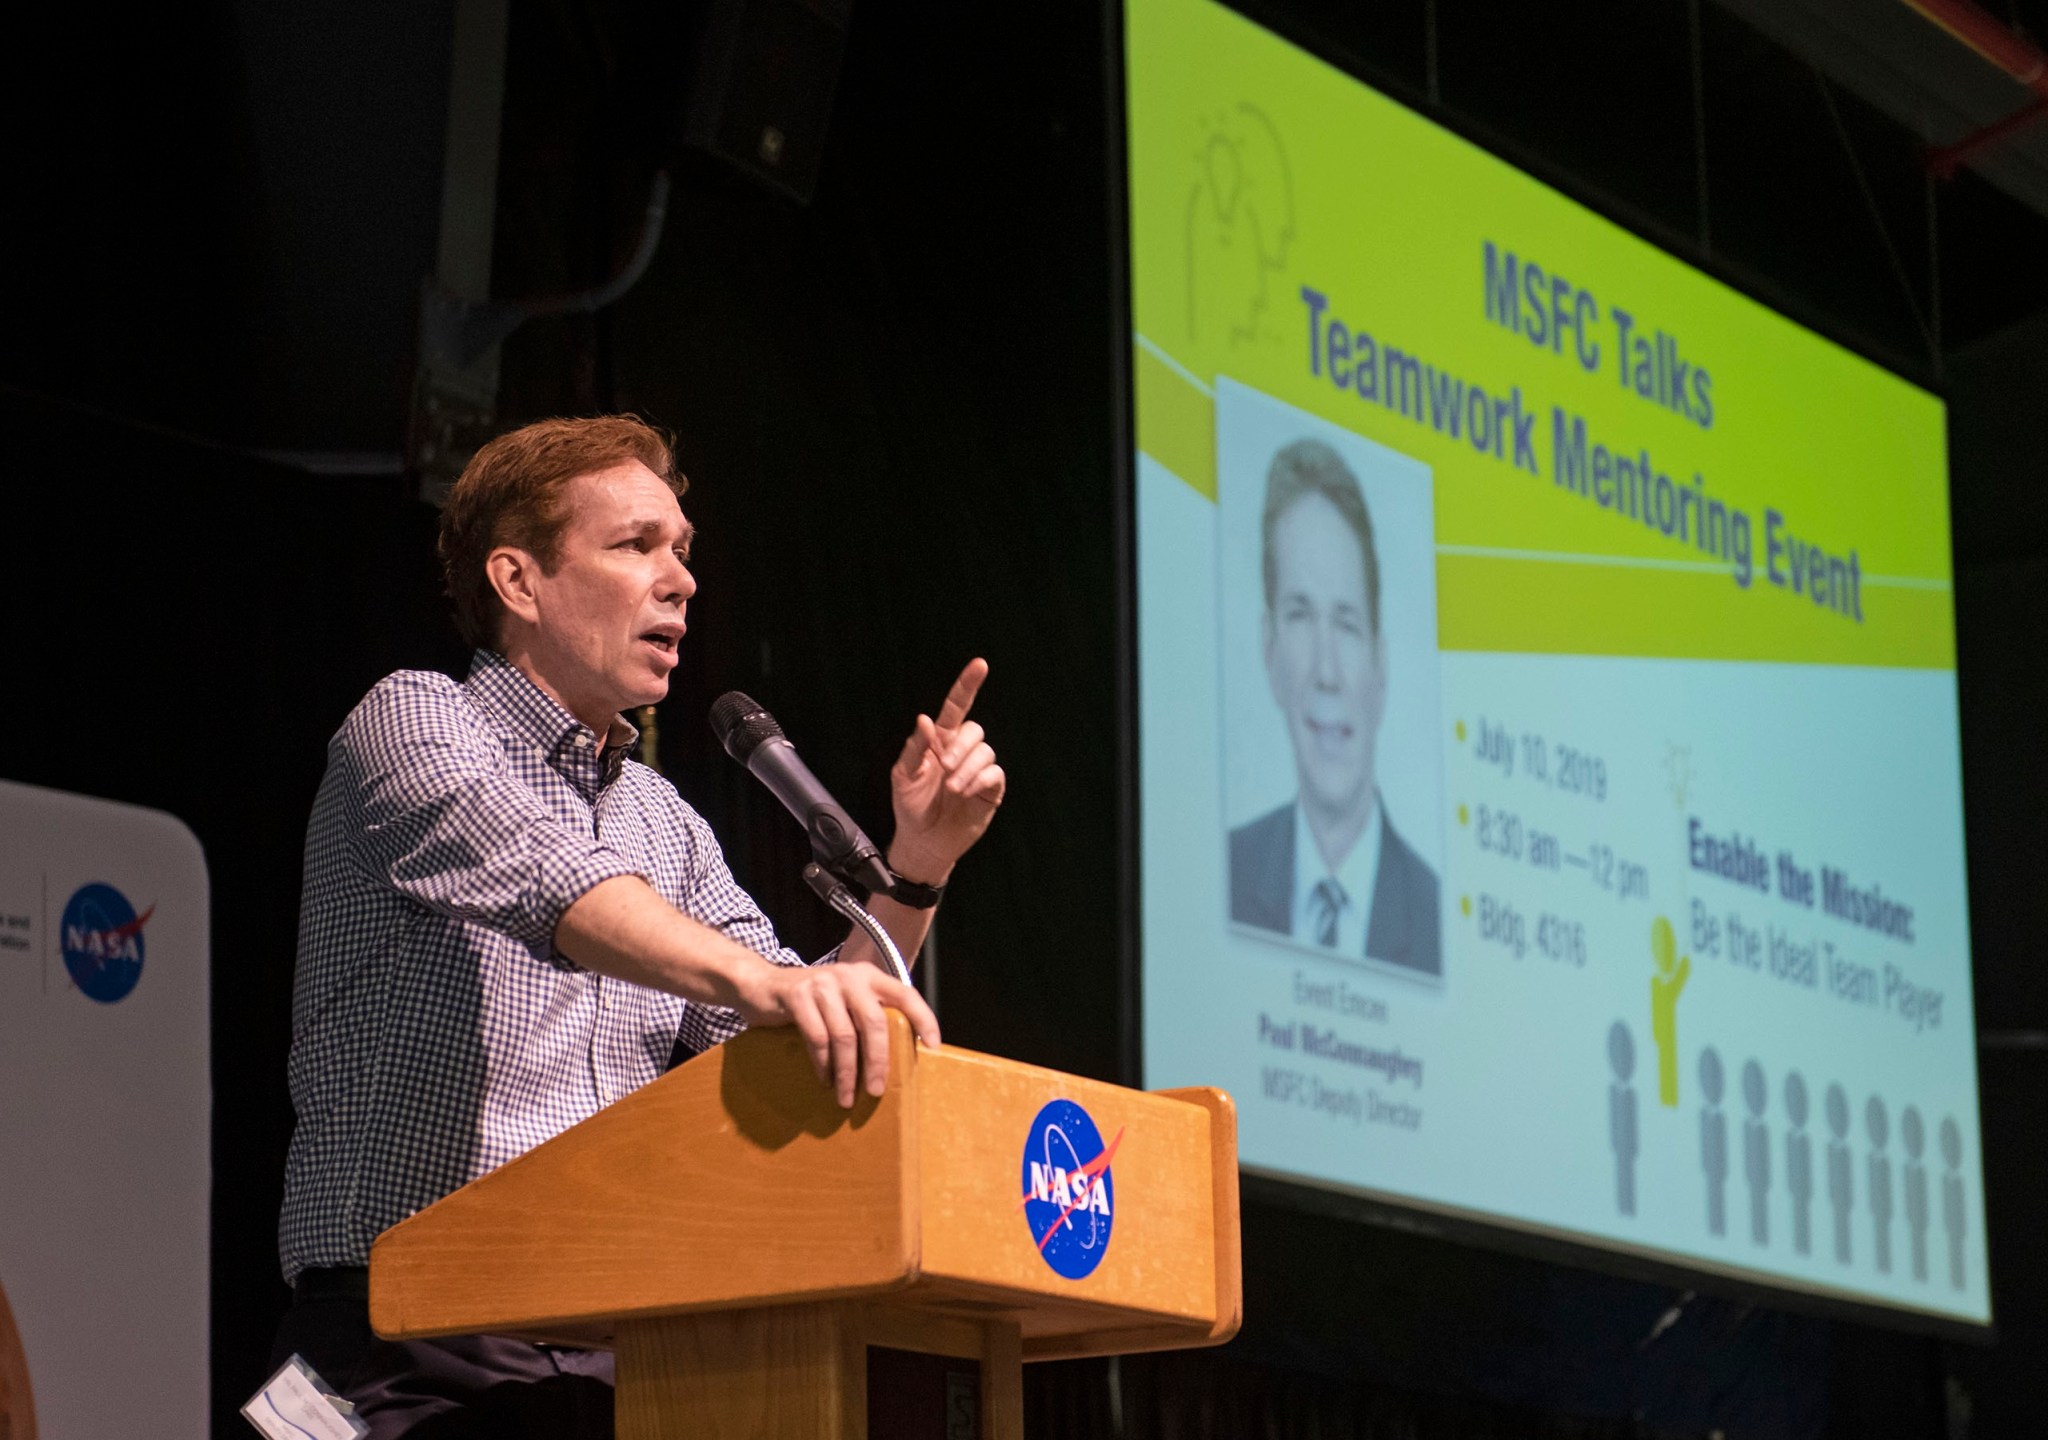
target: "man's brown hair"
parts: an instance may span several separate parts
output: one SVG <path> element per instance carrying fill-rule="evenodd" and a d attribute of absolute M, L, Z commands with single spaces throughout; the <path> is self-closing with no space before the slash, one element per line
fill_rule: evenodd
<path fill-rule="evenodd" d="M 470 646 L 495 647 L 504 608 L 486 573 L 486 557 L 500 545 L 523 549 L 536 556 L 545 571 L 552 573 L 558 561 L 559 540 L 569 518 L 561 496 L 571 480 L 633 461 L 642 463 L 681 497 L 688 480 L 676 471 L 669 437 L 633 415 L 539 420 L 490 441 L 474 455 L 444 500 L 437 547 L 458 630 Z"/>
<path fill-rule="evenodd" d="M 1380 631 L 1380 579 L 1372 523 L 1359 481 L 1335 450 L 1321 440 L 1300 439 L 1280 449 L 1269 466 L 1262 523 L 1264 592 L 1269 609 L 1276 598 L 1277 572 L 1273 535 L 1281 518 L 1296 503 L 1313 494 L 1328 500 L 1357 539 L 1362 557 L 1371 634 L 1376 640 Z"/>

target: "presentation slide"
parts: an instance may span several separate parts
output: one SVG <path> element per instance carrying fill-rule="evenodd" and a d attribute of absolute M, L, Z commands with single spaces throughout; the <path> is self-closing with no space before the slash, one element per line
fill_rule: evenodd
<path fill-rule="evenodd" d="M 1937 399 L 1719 283 L 1222 6 L 1203 0 L 1129 0 L 1126 23 L 1137 559 L 1144 1083 L 1228 1087 L 1251 1170 L 1770 1284 L 1972 1322 L 1989 1322 L 1960 779 L 1944 411 Z"/>

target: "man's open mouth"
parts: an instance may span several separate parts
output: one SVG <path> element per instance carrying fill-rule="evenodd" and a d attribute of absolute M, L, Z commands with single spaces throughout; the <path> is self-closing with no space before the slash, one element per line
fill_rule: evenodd
<path fill-rule="evenodd" d="M 1318 749 L 1330 753 L 1339 753 L 1349 746 L 1355 729 L 1351 724 L 1322 722 L 1305 718 L 1304 722 Z"/>
<path fill-rule="evenodd" d="M 659 631 L 650 631 L 642 634 L 639 638 L 666 653 L 674 655 L 681 635 L 677 632 Z"/>

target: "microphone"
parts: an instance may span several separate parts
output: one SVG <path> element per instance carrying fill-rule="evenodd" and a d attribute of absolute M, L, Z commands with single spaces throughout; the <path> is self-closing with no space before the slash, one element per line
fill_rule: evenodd
<path fill-rule="evenodd" d="M 719 697 L 711 707 L 710 724 L 729 755 L 750 770 L 806 828 L 818 863 L 842 879 L 874 893 L 888 894 L 896 880 L 875 846 L 804 764 L 776 721 L 759 704 L 741 692 L 731 691 Z"/>

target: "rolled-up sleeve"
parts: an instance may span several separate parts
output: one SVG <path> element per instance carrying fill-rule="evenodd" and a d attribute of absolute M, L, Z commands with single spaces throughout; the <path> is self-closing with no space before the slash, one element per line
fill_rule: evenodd
<path fill-rule="evenodd" d="M 773 926 L 749 893 L 736 882 L 706 822 L 694 809 L 678 803 L 679 820 L 689 838 L 694 867 L 687 879 L 687 899 L 682 909 L 693 918 L 778 965 L 794 967 L 837 962 L 840 952 L 838 945 L 814 962 L 808 962 L 780 941 Z M 686 1007 L 679 1038 L 690 1053 L 696 1053 L 733 1037 L 748 1027 L 745 1017 L 735 1010 L 693 1002 Z"/>
<path fill-rule="evenodd" d="M 371 878 L 439 913 L 490 927 L 518 940 L 539 960 L 574 968 L 554 947 L 554 933 L 564 912 L 592 887 L 616 876 L 642 873 L 616 850 L 553 815 L 530 787 L 513 776 L 501 742 L 485 727 L 450 681 L 427 673 L 400 672 L 377 685 L 346 721 L 330 745 L 330 783 L 339 783 L 350 812 L 354 857 Z"/>

